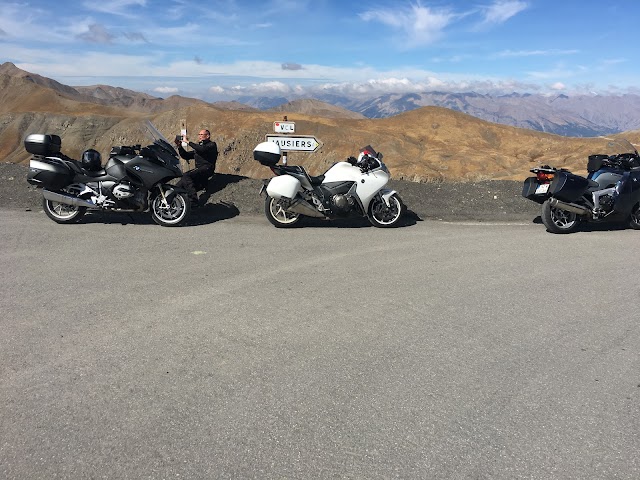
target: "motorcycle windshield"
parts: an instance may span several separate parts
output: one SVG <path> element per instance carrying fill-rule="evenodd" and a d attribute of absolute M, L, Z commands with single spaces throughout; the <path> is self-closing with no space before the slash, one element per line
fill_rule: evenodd
<path fill-rule="evenodd" d="M 636 147 L 629 141 L 624 138 L 616 138 L 612 139 L 607 139 L 606 150 L 606 155 L 611 156 L 626 154 L 638 154 Z"/>
<path fill-rule="evenodd" d="M 148 119 L 146 122 L 146 128 L 151 140 L 153 144 L 153 148 L 152 149 L 157 156 L 168 165 L 180 167 L 180 163 L 178 155 L 175 149 L 156 127 Z"/>

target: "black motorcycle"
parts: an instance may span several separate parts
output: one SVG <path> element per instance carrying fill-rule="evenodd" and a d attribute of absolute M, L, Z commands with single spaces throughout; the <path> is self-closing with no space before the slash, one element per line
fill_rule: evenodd
<path fill-rule="evenodd" d="M 103 167 L 99 159 L 88 154 L 96 151 L 86 151 L 82 161 L 72 159 L 61 153 L 61 140 L 59 136 L 47 134 L 29 134 L 24 142 L 26 150 L 33 155 L 27 178 L 28 183 L 42 188 L 43 198 L 43 208 L 48 217 L 58 223 L 70 223 L 78 221 L 89 209 L 113 212 L 150 212 L 154 221 L 161 226 L 178 226 L 184 224 L 190 213 L 190 204 L 186 190 L 167 183 L 182 176 L 178 154 L 173 147 L 151 123 L 147 122 L 146 126 L 153 142 L 144 148 L 139 145 L 113 147 L 106 163 Z"/>
<path fill-rule="evenodd" d="M 522 195 L 526 198 L 542 205 L 541 219 L 548 231 L 554 233 L 571 233 L 578 229 L 581 222 L 627 222 L 631 228 L 640 230 L 640 156 L 634 146 L 625 139 L 609 141 L 608 149 L 618 153 L 589 155 L 587 167 L 588 177 L 577 176 L 566 169 L 559 169 L 546 165 L 529 170 L 537 176 L 527 178 L 524 182 Z"/>

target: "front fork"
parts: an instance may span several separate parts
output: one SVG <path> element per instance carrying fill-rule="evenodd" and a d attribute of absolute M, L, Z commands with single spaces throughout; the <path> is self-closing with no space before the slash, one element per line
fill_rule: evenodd
<path fill-rule="evenodd" d="M 398 193 L 395 190 L 385 189 L 379 191 L 379 193 L 381 197 L 385 203 L 387 207 L 391 206 L 389 198 L 390 199 L 394 194 Z"/>
<path fill-rule="evenodd" d="M 186 193 L 186 190 L 174 186 L 169 184 L 159 184 L 157 186 L 159 193 L 162 198 L 162 208 L 169 208 L 174 199 L 177 194 L 181 192 Z"/>

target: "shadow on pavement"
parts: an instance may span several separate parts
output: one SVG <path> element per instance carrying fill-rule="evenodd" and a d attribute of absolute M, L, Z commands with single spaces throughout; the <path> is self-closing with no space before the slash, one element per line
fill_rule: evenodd
<path fill-rule="evenodd" d="M 317 218 L 304 217 L 295 228 L 306 228 L 304 227 L 315 228 L 374 228 L 367 218 L 362 217 L 340 218 L 329 220 Z M 395 228 L 402 228 L 416 225 L 418 221 L 423 221 L 414 211 L 407 210 Z"/>
<path fill-rule="evenodd" d="M 107 224 L 136 225 L 156 225 L 151 217 L 149 212 L 133 213 L 119 212 L 107 212 L 93 211 L 86 214 L 77 224 L 94 224 L 98 223 Z M 239 211 L 235 205 L 223 202 L 215 204 L 208 204 L 202 207 L 192 210 L 189 218 L 184 225 L 184 227 L 211 224 L 219 221 L 233 218 L 239 215 Z"/>

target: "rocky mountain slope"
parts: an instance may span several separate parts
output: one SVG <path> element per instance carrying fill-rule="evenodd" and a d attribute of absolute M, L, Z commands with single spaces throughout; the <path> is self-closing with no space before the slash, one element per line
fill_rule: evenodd
<path fill-rule="evenodd" d="M 301 99 L 282 104 L 276 107 L 268 109 L 269 112 L 294 113 L 332 118 L 338 119 L 342 118 L 347 119 L 366 119 L 364 115 L 350 110 L 313 99 Z"/>
<path fill-rule="evenodd" d="M 21 143 L 28 133 L 52 133 L 62 136 L 64 153 L 77 158 L 85 148 L 96 148 L 105 155 L 113 145 L 146 143 L 144 121 L 150 119 L 168 139 L 180 132 L 180 121 L 185 118 L 190 132 L 208 127 L 221 152 L 217 168 L 219 172 L 253 178 L 263 178 L 271 175 L 270 171 L 253 160 L 252 149 L 273 131 L 273 123 L 287 114 L 289 121 L 296 121 L 296 135 L 313 135 L 323 143 L 316 153 L 289 153 L 289 163 L 303 164 L 312 174 L 320 174 L 335 162 L 357 153 L 360 147 L 370 144 L 383 153 L 394 178 L 420 182 L 459 181 L 477 181 L 493 179 L 520 180 L 529 175 L 528 169 L 539 164 L 550 164 L 584 172 L 588 155 L 605 151 L 607 140 L 602 138 L 569 138 L 487 122 L 453 110 L 439 107 L 423 107 L 388 118 L 370 119 L 332 118 L 283 110 L 278 112 L 227 110 L 199 101 L 182 103 L 180 98 L 159 99 L 159 108 L 141 109 L 142 103 L 105 105 L 86 90 L 82 93 L 70 87 L 3 66 L 0 76 L 0 160 L 27 164 L 29 156 Z M 633 142 L 638 140 L 640 131 L 626 134 Z"/>
<path fill-rule="evenodd" d="M 611 134 L 640 129 L 640 96 L 631 94 L 617 95 L 564 95 L 516 94 L 502 95 L 480 94 L 473 92 L 458 93 L 444 92 L 424 92 L 420 93 L 390 94 L 363 99 L 331 95 L 319 95 L 318 100 L 359 113 L 368 118 L 386 118 L 426 106 L 439 106 L 471 115 L 478 118 L 492 122 L 566 136 L 585 137 Z M 258 97 L 260 98 L 244 98 L 243 102 L 258 108 L 271 110 L 283 103 L 291 102 L 287 99 Z"/>

